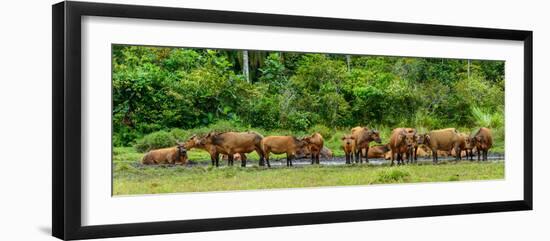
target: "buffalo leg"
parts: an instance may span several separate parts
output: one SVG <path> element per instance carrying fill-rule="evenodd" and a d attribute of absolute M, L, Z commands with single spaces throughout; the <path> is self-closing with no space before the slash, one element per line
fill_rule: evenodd
<path fill-rule="evenodd" d="M 436 164 L 438 163 L 437 149 L 432 149 L 433 163 Z"/>
<path fill-rule="evenodd" d="M 269 164 L 269 158 L 270 152 L 265 152 L 265 154 L 264 154 L 263 158 L 267 164 L 268 162 Z M 288 163 L 287 164 L 288 166 Z"/>
<path fill-rule="evenodd" d="M 291 155 L 287 156 L 287 157 L 290 164 L 290 166 L 294 166 L 293 165 L 292 161 L 293 163 L 293 157 L 295 156 L 292 155 Z"/>
<path fill-rule="evenodd" d="M 214 166 L 218 167 L 219 165 L 219 155 L 220 154 L 216 153 L 211 156 L 213 165 Z"/>
<path fill-rule="evenodd" d="M 319 164 L 319 162 L 317 162 L 317 153 L 313 153 L 312 152 L 311 157 L 313 160 L 314 165 L 315 164 Z"/>
<path fill-rule="evenodd" d="M 287 167 L 290 167 L 291 166 L 291 162 L 290 158 L 291 154 L 287 154 L 286 163 L 287 163 Z"/>
<path fill-rule="evenodd" d="M 345 152 L 345 154 L 346 164 L 350 164 L 350 156 L 348 152 Z"/>
<path fill-rule="evenodd" d="M 232 154 L 228 154 L 228 163 L 227 165 L 229 166 L 233 166 L 234 155 Z"/>
<path fill-rule="evenodd" d="M 393 166 L 394 164 L 394 156 L 395 154 L 393 150 L 389 152 L 391 152 L 391 162 L 390 166 Z"/>
<path fill-rule="evenodd" d="M 264 159 L 266 164 L 267 164 L 267 167 L 271 167 L 271 164 L 269 163 L 269 159 Z M 262 158 L 263 158 L 263 157 L 262 156 Z"/>
<path fill-rule="evenodd" d="M 397 156 L 398 162 L 398 166 L 401 165 L 405 164 L 403 162 L 403 155 L 405 154 L 401 153 L 398 153 L 398 158 Z"/>
<path fill-rule="evenodd" d="M 320 153 L 321 152 L 317 153 L 316 158 L 317 165 L 318 164 L 320 164 Z"/>
<path fill-rule="evenodd" d="M 481 154 L 479 149 L 477 149 L 476 153 L 477 151 L 477 160 L 480 161 L 480 156 Z"/>
<path fill-rule="evenodd" d="M 401 165 L 405 164 L 403 162 L 403 155 L 402 153 L 398 153 L 397 156 L 398 166 Z"/>
<path fill-rule="evenodd" d="M 400 164 L 400 153 L 396 153 L 396 160 L 397 164 L 395 165 L 399 166 Z"/>
<path fill-rule="evenodd" d="M 212 166 L 216 166 L 216 156 L 217 154 L 212 153 L 211 156 L 211 160 Z"/>

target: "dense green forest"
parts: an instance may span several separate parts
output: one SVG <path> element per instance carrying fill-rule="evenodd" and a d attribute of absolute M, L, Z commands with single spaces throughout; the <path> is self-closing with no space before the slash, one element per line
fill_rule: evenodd
<path fill-rule="evenodd" d="M 483 126 L 504 130 L 504 61 L 400 57 L 362 56 L 335 54 L 224 50 L 113 45 L 112 52 L 113 74 L 113 145 L 118 146 L 130 146 L 147 134 L 159 131 L 200 128 L 221 122 L 244 128 L 258 128 L 264 130 L 286 130 L 298 133 L 314 128 L 343 129 L 359 125 L 395 127 L 406 126 L 430 129 L 453 127 L 471 128 Z"/>

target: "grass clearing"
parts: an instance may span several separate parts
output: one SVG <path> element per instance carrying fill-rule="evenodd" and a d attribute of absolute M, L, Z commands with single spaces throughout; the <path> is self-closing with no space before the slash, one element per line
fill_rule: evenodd
<path fill-rule="evenodd" d="M 457 163 L 444 161 L 439 165 L 423 162 L 413 165 L 397 166 L 391 167 L 386 164 L 378 165 L 325 165 L 315 166 L 307 165 L 296 166 L 291 168 L 279 167 L 269 169 L 258 166 L 258 158 L 256 153 L 249 153 L 248 168 L 239 168 L 240 162 L 236 162 L 234 167 L 223 166 L 219 168 L 214 168 L 208 165 L 185 166 L 145 166 L 139 165 L 143 153 L 138 152 L 132 147 L 114 147 L 113 152 L 113 195 L 120 195 L 220 191 L 268 189 L 357 185 L 432 182 L 440 182 L 474 180 L 488 180 L 504 178 L 504 161 L 479 162 L 462 161 Z M 188 152 L 189 158 L 197 163 L 210 162 L 208 153 L 204 151 L 195 149 Z M 339 144 L 338 133 L 326 141 L 329 147 Z M 277 159 L 283 159 L 286 155 L 272 155 L 272 163 Z M 338 149 L 333 149 L 336 156 L 342 156 Z M 223 160 L 221 164 L 226 165 Z"/>
<path fill-rule="evenodd" d="M 224 166 L 219 168 L 213 168 L 209 166 L 195 166 L 191 167 L 143 166 L 130 165 L 126 163 L 115 163 L 113 179 L 113 195 L 120 195 L 168 193 L 243 190 L 332 186 L 359 185 L 398 183 L 440 182 L 474 180 L 488 180 L 504 178 L 504 162 L 475 162 L 463 161 L 458 163 L 450 162 L 437 165 L 425 164 L 390 167 L 386 165 L 373 166 L 369 165 L 342 165 L 298 166 L 290 168 L 262 168 L 255 166 L 245 168 Z"/>

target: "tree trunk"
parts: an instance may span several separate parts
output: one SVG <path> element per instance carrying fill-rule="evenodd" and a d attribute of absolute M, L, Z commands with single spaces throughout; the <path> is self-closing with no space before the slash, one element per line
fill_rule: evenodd
<path fill-rule="evenodd" d="M 249 71 L 249 65 L 248 52 L 247 50 L 243 50 L 243 74 L 247 82 L 250 82 Z"/>

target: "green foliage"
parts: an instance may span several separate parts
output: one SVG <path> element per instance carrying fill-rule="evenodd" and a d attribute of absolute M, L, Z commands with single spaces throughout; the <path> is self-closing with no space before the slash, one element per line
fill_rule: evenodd
<path fill-rule="evenodd" d="M 472 107 L 471 112 L 475 122 L 476 126 L 492 128 L 493 129 L 498 128 L 502 128 L 504 125 L 504 117 L 502 112 L 500 111 L 495 112 L 491 113 L 492 112 L 485 111 L 478 107 Z"/>
<path fill-rule="evenodd" d="M 305 130 L 310 127 L 312 123 L 311 118 L 311 114 L 308 112 L 295 111 L 295 112 L 290 113 L 287 118 L 287 125 L 285 125 L 291 129 L 301 131 Z"/>
<path fill-rule="evenodd" d="M 326 126 L 321 124 L 317 124 L 308 129 L 308 133 L 312 134 L 318 132 L 316 133 L 320 133 L 323 137 L 324 139 L 328 139 L 332 138 L 333 134 L 334 134 L 334 130 Z"/>
<path fill-rule="evenodd" d="M 145 135 L 166 130 L 174 140 L 185 139 L 195 131 L 205 132 L 212 127 L 225 127 L 237 130 L 260 129 L 267 132 L 284 130 L 291 134 L 311 132 L 319 128 L 324 137 L 331 140 L 330 135 L 322 126 L 333 130 L 347 130 L 351 127 L 359 125 L 391 127 L 408 126 L 433 129 L 453 126 L 472 129 L 483 126 L 504 130 L 504 61 L 462 60 L 402 57 L 352 56 L 348 66 L 345 55 L 256 51 L 249 51 L 251 82 L 246 81 L 242 75 L 242 51 L 183 48 L 172 48 L 113 45 L 113 145 L 118 146 L 136 145 L 143 150 L 151 147 L 145 140 Z"/>
<path fill-rule="evenodd" d="M 395 168 L 389 168 L 391 169 L 386 169 L 382 170 L 378 173 L 378 177 L 376 181 L 378 183 L 387 183 L 402 182 L 406 181 L 410 177 L 410 173 L 404 170 Z"/>
<path fill-rule="evenodd" d="M 137 151 L 142 152 L 148 151 L 148 150 L 161 148 L 173 146 L 176 144 L 176 140 L 173 135 L 168 132 L 164 131 L 157 131 L 159 132 L 154 132 L 144 136 L 144 137 L 138 140 L 134 147 L 135 147 Z"/>
<path fill-rule="evenodd" d="M 270 53 L 267 57 L 263 68 L 260 68 L 261 75 L 259 79 L 260 81 L 268 84 L 270 93 L 281 93 L 287 85 L 288 79 L 285 73 L 286 71 L 284 63 L 282 63 L 280 53 Z"/>

